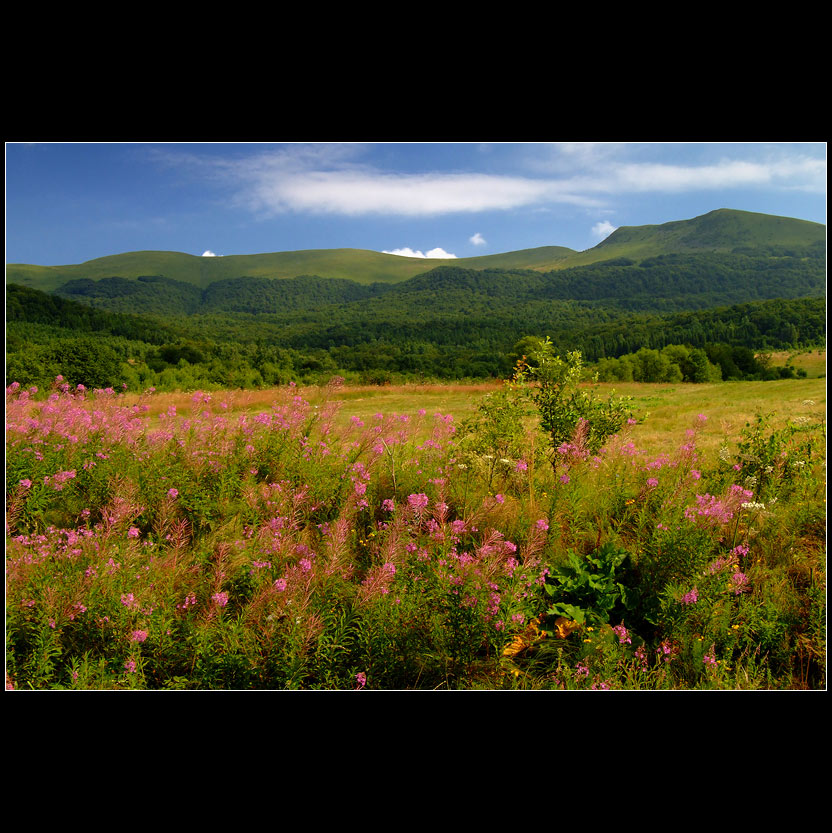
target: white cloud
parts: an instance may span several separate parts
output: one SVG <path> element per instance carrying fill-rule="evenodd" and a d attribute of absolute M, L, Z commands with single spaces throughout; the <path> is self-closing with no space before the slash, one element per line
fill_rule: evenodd
<path fill-rule="evenodd" d="M 257 208 L 271 213 L 289 210 L 356 216 L 372 214 L 407 216 L 411 217 L 510 209 L 542 202 L 550 189 L 545 181 L 479 174 L 396 174 L 351 170 L 318 171 L 262 176 L 250 193 L 252 204 Z"/>
<path fill-rule="evenodd" d="M 604 239 L 614 232 L 618 228 L 607 221 L 603 221 L 595 224 L 592 229 L 592 233 L 599 238 Z"/>
<path fill-rule="evenodd" d="M 383 250 L 384 253 L 408 257 L 435 259 L 453 259 L 458 257 L 454 254 L 449 253 L 440 247 L 435 248 L 430 250 L 425 253 L 419 250 L 414 250 L 408 247 L 391 250 Z"/>
<path fill-rule="evenodd" d="M 290 212 L 337 215 L 352 217 L 371 215 L 422 217 L 539 206 L 551 201 L 597 207 L 599 200 L 571 192 L 556 181 L 531 177 L 480 173 L 400 173 L 383 171 L 354 159 L 367 150 L 364 145 L 323 144 L 318 145 L 295 145 L 242 158 L 225 158 L 172 151 L 157 152 L 155 156 L 160 163 L 182 170 L 188 166 L 199 175 L 231 187 L 234 191 L 233 204 L 266 216 Z"/>
<path fill-rule="evenodd" d="M 576 172 L 560 181 L 560 188 L 588 197 L 592 194 L 616 195 L 642 193 L 678 193 L 756 187 L 779 188 L 809 192 L 826 193 L 826 160 L 804 156 L 784 157 L 755 160 L 725 158 L 705 164 L 679 164 L 644 162 L 617 162 L 610 158 L 598 163 L 592 172 Z"/>
<path fill-rule="evenodd" d="M 216 257 L 217 255 L 213 252 L 209 250 L 207 250 L 203 252 L 202 257 Z"/>
<path fill-rule="evenodd" d="M 374 216 L 420 218 L 452 214 L 548 208 L 557 204 L 599 211 L 612 207 L 621 196 L 651 193 L 675 193 L 760 188 L 826 193 L 826 159 L 800 147 L 747 143 L 715 145 L 704 143 L 582 143 L 528 143 L 509 146 L 511 172 L 396 172 L 369 165 L 368 146 L 358 143 L 293 144 L 224 158 L 217 155 L 164 152 L 164 161 L 180 170 L 186 165 L 233 189 L 232 204 L 266 217 L 292 212 L 347 217 Z M 474 235 L 470 242 L 481 246 L 482 235 Z M 483 161 L 473 157 L 472 164 Z"/>
<path fill-rule="evenodd" d="M 469 238 L 469 242 L 475 245 L 485 245 L 486 241 L 479 232 L 478 232 Z"/>

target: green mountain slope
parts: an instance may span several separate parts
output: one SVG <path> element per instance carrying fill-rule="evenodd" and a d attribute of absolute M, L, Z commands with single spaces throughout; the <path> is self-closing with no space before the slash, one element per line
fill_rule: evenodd
<path fill-rule="evenodd" d="M 621 227 L 595 248 L 580 252 L 556 245 L 477 257 L 438 260 L 406 257 L 359 249 L 310 250 L 218 257 L 203 257 L 175 252 L 143 251 L 108 256 L 75 265 L 49 267 L 24 264 L 7 264 L 5 281 L 52 292 L 70 281 L 85 280 L 97 281 L 114 277 L 135 280 L 143 276 L 160 276 L 204 289 L 216 282 L 243 277 L 288 279 L 306 275 L 349 280 L 364 285 L 376 283 L 397 284 L 444 265 L 477 270 L 511 269 L 543 272 L 601 262 L 625 257 L 637 261 L 666 254 L 799 247 L 826 243 L 825 225 L 796 219 L 727 209 L 720 209 L 692 219 L 638 227 Z"/>
<path fill-rule="evenodd" d="M 791 218 L 727 209 L 719 209 L 689 220 L 669 222 L 664 224 L 619 228 L 594 248 L 570 257 L 566 266 L 577 266 L 623 257 L 638 260 L 665 254 L 708 252 L 724 252 L 775 247 L 805 247 L 826 240 L 826 227 L 822 224 Z"/>
<path fill-rule="evenodd" d="M 50 292 L 69 282 L 83 279 L 95 281 L 113 277 L 135 280 L 143 276 L 162 276 L 204 289 L 216 282 L 245 276 L 275 279 L 289 279 L 304 275 L 316 275 L 327 278 L 350 280 L 361 284 L 401 282 L 440 265 L 464 264 L 469 268 L 553 268 L 574 254 L 574 250 L 553 246 L 465 259 L 431 259 L 408 257 L 356 249 L 309 250 L 219 257 L 203 257 L 174 252 L 143 251 L 103 257 L 75 265 L 48 267 L 23 264 L 8 264 L 6 270 L 6 281 Z"/>

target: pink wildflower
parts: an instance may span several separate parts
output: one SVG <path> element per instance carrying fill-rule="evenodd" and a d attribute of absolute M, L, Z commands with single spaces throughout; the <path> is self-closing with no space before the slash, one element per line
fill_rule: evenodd
<path fill-rule="evenodd" d="M 212 595 L 212 600 L 220 607 L 225 607 L 228 603 L 229 598 L 227 592 L 222 591 Z"/>
<path fill-rule="evenodd" d="M 669 663 L 673 660 L 674 656 L 678 654 L 679 650 L 677 646 L 672 643 L 668 640 L 663 640 L 658 649 L 656 650 L 658 655 L 663 658 L 664 662 Z"/>
<path fill-rule="evenodd" d="M 178 495 L 179 493 L 177 489 L 176 488 L 172 488 L 168 490 L 167 494 L 171 499 L 175 499 Z"/>
<path fill-rule="evenodd" d="M 686 605 L 695 604 L 698 600 L 698 590 L 695 586 L 690 591 L 682 596 L 681 601 L 682 604 Z"/>
<path fill-rule="evenodd" d="M 546 519 L 539 519 L 536 523 L 537 528 L 543 531 L 547 531 L 549 529 L 549 525 Z"/>
<path fill-rule="evenodd" d="M 684 515 L 687 520 L 699 520 L 707 524 L 712 524 L 716 525 L 728 522 L 733 516 L 733 512 L 727 504 L 718 498 L 707 493 L 703 495 L 696 495 L 696 506 L 688 506 L 684 511 Z"/>
<path fill-rule="evenodd" d="M 124 663 L 124 667 L 128 673 L 135 673 L 137 666 L 135 660 L 129 659 Z"/>
<path fill-rule="evenodd" d="M 619 639 L 619 644 L 632 643 L 632 640 L 630 636 L 626 627 L 622 624 L 617 626 L 613 627 L 613 631 L 615 632 Z"/>
<path fill-rule="evenodd" d="M 748 589 L 748 577 L 743 573 L 738 571 L 732 575 L 731 579 L 733 586 L 735 595 L 738 595 L 744 592 Z"/>
<path fill-rule="evenodd" d="M 367 680 L 366 674 L 363 672 L 359 672 L 356 676 L 356 680 L 358 684 L 356 690 L 360 690 L 365 687 Z"/>
<path fill-rule="evenodd" d="M 429 500 L 428 496 L 422 492 L 417 494 L 410 494 L 408 497 L 408 503 L 418 514 L 428 507 Z"/>
<path fill-rule="evenodd" d="M 148 631 L 139 629 L 131 631 L 130 641 L 142 643 L 148 638 Z"/>

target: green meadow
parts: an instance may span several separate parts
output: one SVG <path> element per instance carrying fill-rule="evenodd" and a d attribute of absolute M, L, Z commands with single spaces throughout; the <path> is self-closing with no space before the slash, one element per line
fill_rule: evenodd
<path fill-rule="evenodd" d="M 808 376 L 763 383 L 568 385 L 547 401 L 539 396 L 546 383 L 364 386 L 283 387 L 269 390 L 133 394 L 78 390 L 58 381 L 50 392 L 7 388 L 7 689 L 416 690 L 822 690 L 826 684 L 826 591 L 825 356 L 804 354 Z M 597 443 L 587 429 L 611 418 Z"/>
<path fill-rule="evenodd" d="M 660 451 L 675 441 L 674 431 L 701 412 L 709 416 L 709 426 L 701 432 L 703 441 L 713 449 L 723 440 L 735 440 L 744 426 L 758 414 L 771 415 L 775 424 L 784 425 L 790 418 L 811 414 L 826 414 L 826 355 L 823 351 L 803 354 L 792 360 L 795 367 L 804 367 L 809 375 L 803 379 L 788 379 L 765 382 L 724 382 L 709 384 L 619 383 L 598 383 L 594 386 L 600 394 L 630 397 L 641 421 L 632 434 Z M 471 416 L 483 396 L 500 389 L 502 382 L 496 381 L 466 384 L 344 385 L 333 392 L 322 386 L 300 387 L 298 392 L 313 403 L 333 400 L 339 403 L 339 419 L 346 424 L 352 417 L 367 419 L 377 412 L 407 414 L 423 408 L 432 414 L 438 412 L 451 414 L 459 421 Z M 235 412 L 267 407 L 281 389 L 214 392 L 214 396 L 228 402 L 231 410 Z M 181 412 L 188 412 L 192 395 L 185 393 L 160 393 L 153 397 L 150 414 L 158 413 L 173 405 Z M 774 356 L 775 363 L 784 363 L 789 354 Z M 127 395 L 126 402 L 140 402 L 143 397 Z"/>

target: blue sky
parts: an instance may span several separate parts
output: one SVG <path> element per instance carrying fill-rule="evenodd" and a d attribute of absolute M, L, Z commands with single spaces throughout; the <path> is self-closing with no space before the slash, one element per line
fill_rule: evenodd
<path fill-rule="evenodd" d="M 694 217 L 718 208 L 740 209 L 826 223 L 826 143 L 328 143 L 18 143 L 6 143 L 6 263 L 65 265 L 129 251 L 163 250 L 215 256 L 310 249 L 357 248 L 434 257 L 467 257 L 551 245 L 565 246 L 580 251 L 593 247 L 617 227 L 662 223 Z"/>

